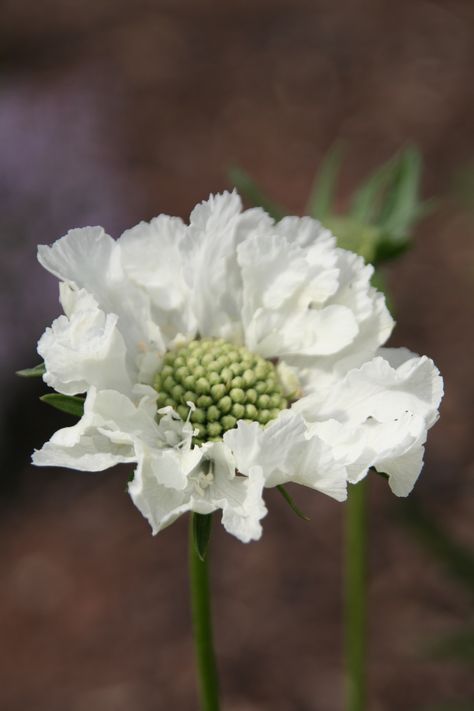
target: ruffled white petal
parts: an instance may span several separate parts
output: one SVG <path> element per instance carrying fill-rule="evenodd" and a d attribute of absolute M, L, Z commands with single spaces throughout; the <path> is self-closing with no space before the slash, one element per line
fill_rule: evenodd
<path fill-rule="evenodd" d="M 258 468 L 245 477 L 236 475 L 236 465 L 233 454 L 225 444 L 217 443 L 203 446 L 204 458 L 211 462 L 211 469 L 207 472 L 208 481 L 204 488 L 202 484 L 195 488 L 193 510 L 199 510 L 199 506 L 213 506 L 212 510 L 221 509 L 224 528 L 243 542 L 260 539 L 261 533 L 261 520 L 267 512 L 262 496 L 264 481 L 262 473 Z"/>
<path fill-rule="evenodd" d="M 247 347 L 265 357 L 296 355 L 333 355 L 344 349 L 356 338 L 359 328 L 354 314 L 348 306 L 328 303 L 337 288 L 338 271 L 336 267 L 329 269 L 311 259 L 309 252 L 295 242 L 291 243 L 279 234 L 255 234 L 248 237 L 238 248 L 238 256 L 243 278 L 243 300 L 242 317 Z M 328 242 L 324 240 L 324 250 L 328 250 Z M 333 254 L 334 266 L 337 257 Z"/>
<path fill-rule="evenodd" d="M 62 283 L 61 294 L 62 302 L 66 305 L 67 315 L 61 316 L 54 321 L 51 327 L 46 329 L 38 344 L 38 352 L 44 360 L 46 369 L 43 379 L 47 384 L 63 394 L 72 395 L 84 392 L 92 386 L 104 389 L 114 389 L 124 393 L 131 393 L 133 385 L 126 363 L 126 347 L 117 326 L 118 318 L 116 314 L 106 314 L 99 309 L 94 298 L 84 290 L 77 291 Z"/>
<path fill-rule="evenodd" d="M 95 471 L 102 470 L 120 462 L 132 462 L 145 463 L 154 471 L 157 481 L 163 485 L 183 489 L 187 483 L 187 473 L 194 465 L 200 451 L 194 450 L 190 453 L 192 427 L 169 411 L 157 425 L 155 419 L 156 407 L 153 397 L 143 397 L 137 405 L 120 393 L 109 390 L 99 391 L 91 387 L 85 400 L 84 415 L 75 426 L 59 430 L 42 449 L 33 454 L 33 463 L 45 466 L 53 465 Z"/>
<path fill-rule="evenodd" d="M 424 443 L 429 429 L 438 418 L 438 408 L 443 392 L 443 383 L 438 371 L 431 360 L 425 357 L 413 358 L 408 351 L 396 355 L 391 353 L 392 361 L 400 364 L 394 369 L 384 358 L 378 357 L 358 368 L 351 371 L 332 388 L 314 392 L 298 401 L 293 407 L 312 423 L 310 430 L 332 448 L 336 458 L 346 462 L 349 481 L 355 482 L 361 479 L 371 466 L 387 473 L 392 490 L 399 495 L 407 495 L 412 488 L 421 470 Z"/>
<path fill-rule="evenodd" d="M 95 388 L 91 388 L 87 396 L 84 407 L 84 415 L 76 425 L 59 430 L 51 438 L 41 449 L 34 452 L 32 459 L 33 463 L 39 466 L 57 466 L 77 469 L 85 471 L 100 471 L 113 466 L 118 463 L 131 462 L 135 459 L 129 436 L 125 435 L 125 441 L 112 442 L 109 437 L 97 430 L 97 424 L 102 421 L 96 410 L 100 410 L 101 400 L 107 399 L 107 393 L 98 395 Z M 111 397 L 115 400 L 116 393 L 112 393 Z"/>
<path fill-rule="evenodd" d="M 369 283 L 374 269 L 369 265 L 365 265 L 361 257 L 337 248 L 334 252 L 339 275 L 337 291 L 328 299 L 326 304 L 350 309 L 357 324 L 357 333 L 347 345 L 333 353 L 306 355 L 301 352 L 284 356 L 287 363 L 297 368 L 300 381 L 304 386 L 306 391 L 332 385 L 350 370 L 359 366 L 374 356 L 379 348 L 389 337 L 393 329 L 394 323 L 386 305 L 384 296 L 373 288 Z"/>
<path fill-rule="evenodd" d="M 150 296 L 127 278 L 122 266 L 120 246 L 98 226 L 71 230 L 51 246 L 42 245 L 38 246 L 38 259 L 43 266 L 60 279 L 88 292 L 93 296 L 102 311 L 118 315 L 118 327 L 126 344 L 130 367 L 134 367 L 136 358 L 140 351 L 153 349 L 164 352 L 165 343 L 158 324 L 153 321 Z"/>
<path fill-rule="evenodd" d="M 167 345 L 179 334 L 183 334 L 187 339 L 192 339 L 196 332 L 196 321 L 192 308 L 191 292 L 184 276 L 183 243 L 186 233 L 186 229 L 182 219 L 161 215 L 149 223 L 141 222 L 135 227 L 124 232 L 118 241 L 123 269 L 131 281 L 136 285 L 144 289 L 151 299 L 153 320 L 158 324 Z"/>
<path fill-rule="evenodd" d="M 346 499 L 347 472 L 343 461 L 337 461 L 330 447 L 316 435 L 308 432 L 306 424 L 301 416 L 292 410 L 286 410 L 274 421 L 264 428 L 254 422 L 239 421 L 237 428 L 228 431 L 224 436 L 224 442 L 232 451 L 235 458 L 237 468 L 244 473 L 261 472 L 265 480 L 265 487 L 271 487 L 291 482 L 298 483 L 320 491 L 340 501 Z"/>
<path fill-rule="evenodd" d="M 438 371 L 430 358 L 424 357 L 410 358 L 394 369 L 382 356 L 375 358 L 357 369 L 353 369 L 329 391 L 315 392 L 301 399 L 294 407 L 310 420 L 319 420 L 333 418 L 342 421 L 360 423 L 371 417 L 380 422 L 391 421 L 407 412 L 411 412 L 423 417 L 429 427 L 436 421 L 438 408 L 443 392 L 443 383 Z"/>
<path fill-rule="evenodd" d="M 295 451 L 305 443 L 306 426 L 302 417 L 293 411 L 285 409 L 278 418 L 271 422 L 264 428 L 255 422 L 239 421 L 236 428 L 226 432 L 224 436 L 224 443 L 232 450 L 238 470 L 246 475 L 254 467 L 259 466 L 263 473 L 266 486 L 275 486 L 289 480 L 288 473 L 294 471 Z"/>
<path fill-rule="evenodd" d="M 143 457 L 133 479 L 129 484 L 128 491 L 135 505 L 150 524 L 154 535 L 171 524 L 181 515 L 191 510 L 192 502 L 186 489 L 167 487 L 159 483 L 156 476 L 156 472 L 151 460 L 147 457 Z"/>
<path fill-rule="evenodd" d="M 292 476 L 288 480 L 313 488 L 339 501 L 344 501 L 347 497 L 347 471 L 344 459 L 338 461 L 332 448 L 316 435 L 312 435 L 298 448 L 294 462 Z"/>
<path fill-rule="evenodd" d="M 220 337 L 237 342 L 242 342 L 241 306 L 242 300 L 242 289 L 240 269 L 237 262 L 236 251 L 238 244 L 250 234 L 267 229 L 272 222 L 266 213 L 259 209 L 254 209 L 241 212 L 242 207 L 240 198 L 235 191 L 212 196 L 193 210 L 190 217 L 190 224 L 183 246 L 183 256 L 187 265 L 187 280 L 191 287 L 193 308 L 197 319 L 199 333 L 205 337 Z"/>
<path fill-rule="evenodd" d="M 186 474 L 186 487 L 179 490 L 172 486 L 163 486 L 162 476 L 158 477 L 149 456 L 142 459 L 129 488 L 129 492 L 135 504 L 147 519 L 152 527 L 153 533 L 157 533 L 186 511 L 192 511 L 202 514 L 208 514 L 222 509 L 222 522 L 226 530 L 244 542 L 258 539 L 262 533 L 260 521 L 267 512 L 262 498 L 263 478 L 260 472 L 254 472 L 251 477 L 236 476 L 235 465 L 231 452 L 221 442 L 190 450 L 183 456 L 179 465 Z M 156 465 L 162 468 L 162 461 L 155 460 Z"/>

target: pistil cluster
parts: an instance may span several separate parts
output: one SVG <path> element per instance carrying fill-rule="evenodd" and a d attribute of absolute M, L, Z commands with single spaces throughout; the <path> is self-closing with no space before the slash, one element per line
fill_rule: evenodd
<path fill-rule="evenodd" d="M 226 431 L 233 428 L 240 419 L 254 421 L 264 425 L 278 416 L 279 412 L 288 405 L 277 376 L 275 365 L 243 347 L 237 346 L 222 339 L 198 339 L 170 351 L 165 355 L 162 368 L 155 377 L 154 386 L 158 393 L 157 409 L 170 405 L 185 421 L 189 415 L 189 401 L 195 405 L 190 417 L 197 433 L 193 440 L 196 446 L 206 441 L 218 441 Z"/>

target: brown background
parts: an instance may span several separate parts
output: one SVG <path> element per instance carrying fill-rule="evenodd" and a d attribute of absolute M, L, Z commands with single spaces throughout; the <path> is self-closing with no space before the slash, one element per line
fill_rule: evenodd
<path fill-rule="evenodd" d="M 399 325 L 392 342 L 432 356 L 445 376 L 447 392 L 440 422 L 430 436 L 427 463 L 416 493 L 425 510 L 458 544 L 473 545 L 472 371 L 474 270 L 473 217 L 453 191 L 458 171 L 473 158 L 474 99 L 472 89 L 474 5 L 470 0 L 448 2 L 368 0 L 342 2 L 290 0 L 127 2 L 121 0 L 20 2 L 4 0 L 0 8 L 0 226 L 2 253 L 0 357 L 2 444 L 0 544 L 0 709 L 7 711 L 141 711 L 196 708 L 187 590 L 185 519 L 155 538 L 124 492 L 128 472 L 117 470 L 96 474 L 31 469 L 28 455 L 67 420 L 36 401 L 42 384 L 15 380 L 11 371 L 37 362 L 33 344 L 58 312 L 57 283 L 35 263 L 35 245 L 53 241 L 71 227 L 99 223 L 116 236 L 126 227 L 163 211 L 185 217 L 196 202 L 229 185 L 226 170 L 236 162 L 250 172 L 270 195 L 301 213 L 319 160 L 335 139 L 344 138 L 349 148 L 339 194 L 341 209 L 358 181 L 408 140 L 417 142 L 425 157 L 424 193 L 444 196 L 437 213 L 419 227 L 415 248 L 389 269 Z M 312 519 L 308 525 L 295 517 L 273 491 L 261 543 L 244 546 L 217 529 L 212 550 L 217 640 L 225 711 L 341 711 L 343 695 L 341 577 L 343 506 L 301 489 L 292 491 Z M 467 663 L 434 657 L 430 650 L 437 640 L 472 623 L 472 588 L 454 577 L 399 521 L 405 503 L 392 497 L 382 479 L 371 481 L 369 711 L 440 709 L 439 703 L 474 698 Z"/>

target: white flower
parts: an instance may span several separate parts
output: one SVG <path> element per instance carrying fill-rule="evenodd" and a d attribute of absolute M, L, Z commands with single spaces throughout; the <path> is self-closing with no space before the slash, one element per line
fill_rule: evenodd
<path fill-rule="evenodd" d="M 394 326 L 383 297 L 369 283 L 374 270 L 355 255 L 335 247 L 335 238 L 314 219 L 289 217 L 276 224 L 261 209 L 243 210 L 236 192 L 212 196 L 193 210 L 188 227 L 181 220 L 162 215 L 125 232 L 116 242 L 99 227 L 73 230 L 51 246 L 39 246 L 39 262 L 60 279 L 60 299 L 64 312 L 42 336 L 37 347 L 46 364 L 45 382 L 64 395 L 85 394 L 84 414 L 76 425 L 58 431 L 33 457 L 34 463 L 97 471 L 125 461 L 137 464 L 128 492 L 156 533 L 188 510 L 206 514 L 221 508 L 224 528 L 243 541 L 259 539 L 265 508 L 262 489 L 294 481 L 344 501 L 348 482 L 359 482 L 372 466 L 388 475 L 391 488 L 398 496 L 408 495 L 420 473 L 427 430 L 436 422 L 443 382 L 432 361 L 403 350 L 382 349 Z"/>

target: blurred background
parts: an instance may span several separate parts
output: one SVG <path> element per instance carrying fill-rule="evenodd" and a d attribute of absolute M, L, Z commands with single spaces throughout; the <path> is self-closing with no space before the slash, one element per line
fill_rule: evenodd
<path fill-rule="evenodd" d="M 471 0 L 346 0 L 246 0 L 231 2 L 179 0 L 46 0 L 42 2 L 2 0 L 0 34 L 0 193 L 1 283 L 0 401 L 2 464 L 0 476 L 0 709 L 7 711 L 143 711 L 196 708 L 186 564 L 187 522 L 183 519 L 155 538 L 125 492 L 128 471 L 117 469 L 98 474 L 31 468 L 29 454 L 57 429 L 74 421 L 37 400 L 46 388 L 39 380 L 19 380 L 12 372 L 38 363 L 35 342 L 59 311 L 57 282 L 36 263 L 36 244 L 52 242 L 71 227 L 100 224 L 113 236 L 139 221 L 163 212 L 187 217 L 195 203 L 230 185 L 229 166 L 239 164 L 274 198 L 298 214 L 304 208 L 317 166 L 334 140 L 344 139 L 347 149 L 337 198 L 343 210 L 348 195 L 369 173 L 410 140 L 424 155 L 423 195 L 440 197 L 436 211 L 418 226 L 415 247 L 387 269 L 398 324 L 392 343 L 432 356 L 445 377 L 446 393 L 440 421 L 430 434 L 425 469 L 410 501 L 395 500 L 382 478 L 370 477 L 369 711 L 460 711 L 474 708 L 473 450 L 472 446 L 474 255 L 473 119 L 474 5 Z M 342 617 L 343 506 L 315 493 L 295 488 L 290 491 L 312 522 L 298 520 L 276 492 L 270 492 L 262 542 L 244 546 L 216 527 L 212 548 L 215 624 L 225 711 L 343 711 Z"/>

